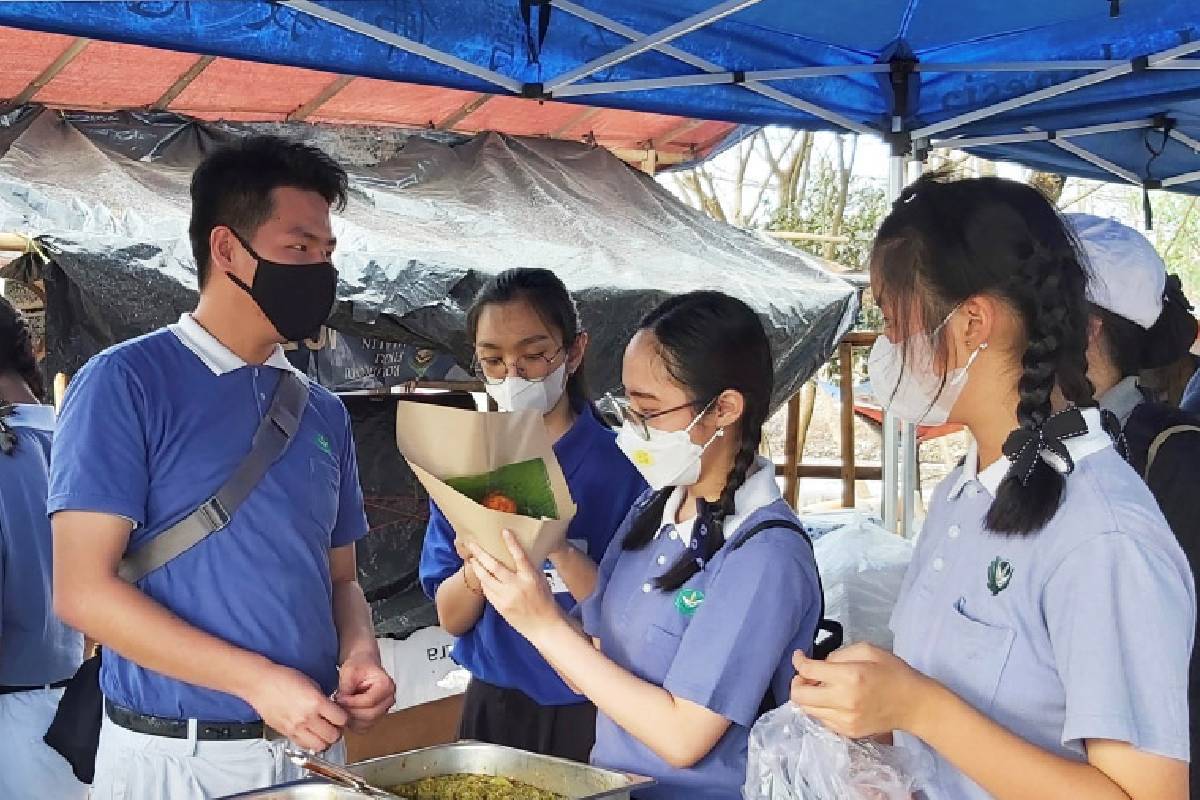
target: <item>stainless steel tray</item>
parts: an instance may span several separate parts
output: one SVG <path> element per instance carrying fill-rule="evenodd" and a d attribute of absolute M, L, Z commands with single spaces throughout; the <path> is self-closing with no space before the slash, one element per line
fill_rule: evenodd
<path fill-rule="evenodd" d="M 458 742 L 374 759 L 350 766 L 350 770 L 374 785 L 388 787 L 415 781 L 422 778 L 456 774 L 499 775 L 565 796 L 571 800 L 630 800 L 631 792 L 653 785 L 652 780 L 496 745 L 470 742 Z M 362 800 L 360 794 L 321 782 L 305 781 L 238 795 L 242 800 Z"/>

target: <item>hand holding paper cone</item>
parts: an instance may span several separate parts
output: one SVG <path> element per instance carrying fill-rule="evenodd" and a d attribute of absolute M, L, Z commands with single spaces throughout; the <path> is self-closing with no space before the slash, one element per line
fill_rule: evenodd
<path fill-rule="evenodd" d="M 398 448 L 460 538 L 473 542 L 509 568 L 515 567 L 500 532 L 508 528 L 533 562 L 538 565 L 565 540 L 566 528 L 577 512 L 541 416 L 538 412 L 485 413 L 403 402 L 398 405 L 396 432 Z"/>

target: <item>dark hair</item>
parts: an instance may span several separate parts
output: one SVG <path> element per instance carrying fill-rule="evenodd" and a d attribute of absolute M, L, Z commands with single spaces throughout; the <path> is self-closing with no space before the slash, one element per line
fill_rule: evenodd
<path fill-rule="evenodd" d="M 45 397 L 43 378 L 37 364 L 31 328 L 23 315 L 4 298 L 0 296 L 0 374 L 12 373 L 20 377 L 27 384 L 34 395 L 41 399 Z"/>
<path fill-rule="evenodd" d="M 881 296 L 891 298 L 899 331 L 931 331 L 960 304 L 972 296 L 990 295 L 1013 309 L 1024 329 L 1017 415 L 1021 429 L 1038 430 L 1051 414 L 1051 393 L 1057 386 L 1068 401 L 1083 408 L 1096 405 L 1086 363 L 1088 306 L 1085 296 L 1088 274 L 1078 243 L 1051 203 L 1037 190 L 1025 184 L 997 178 L 950 180 L 932 173 L 905 189 L 880 228 L 872 255 L 872 266 L 880 278 Z M 986 526 L 997 533 L 1026 534 L 1041 530 L 1058 511 L 1064 488 L 1064 477 L 1039 458 L 1027 482 L 1010 473 L 1000 486 L 986 518 Z M 944 365 L 950 355 L 944 329 L 936 340 L 937 359 Z"/>
<path fill-rule="evenodd" d="M 1143 371 L 1165 367 L 1187 356 L 1190 349 L 1197 339 L 1197 321 L 1177 275 L 1168 275 L 1163 299 L 1163 308 L 1157 320 L 1148 330 L 1134 322 L 1096 304 L 1091 305 L 1091 313 L 1100 320 L 1102 341 L 1109 357 L 1123 377 L 1136 376 Z"/>
<path fill-rule="evenodd" d="M 1134 322 L 1099 305 L 1091 304 L 1091 314 L 1100 320 L 1101 328 L 1101 342 L 1107 355 L 1122 377 L 1136 376 L 1144 369 L 1143 354 L 1146 347 L 1147 331 Z"/>
<path fill-rule="evenodd" d="M 220 148 L 204 159 L 193 174 L 190 191 L 192 206 L 189 232 L 200 288 L 205 286 L 209 276 L 211 253 L 209 244 L 211 232 L 215 227 L 228 226 L 249 240 L 273 211 L 271 192 L 278 188 L 293 188 L 317 193 L 338 211 L 346 204 L 348 181 L 346 172 L 329 156 L 317 148 L 277 137 L 260 135 L 243 138 Z"/>
<path fill-rule="evenodd" d="M 488 280 L 476 295 L 466 315 L 466 326 L 469 339 L 475 342 L 480 315 L 486 306 L 521 301 L 526 302 L 543 321 L 562 336 L 564 349 L 570 349 L 582 331 L 576 304 L 562 281 L 550 270 L 538 268 L 513 268 Z M 566 389 L 571 405 L 576 408 L 593 403 L 586 379 L 583 361 L 569 377 Z"/>
<path fill-rule="evenodd" d="M 756 457 L 770 409 L 774 372 L 770 347 L 762 322 L 751 308 L 742 301 L 716 291 L 699 291 L 670 298 L 643 319 L 638 329 L 653 332 L 666 370 L 697 406 L 697 412 L 727 390 L 735 390 L 744 397 L 744 411 L 738 425 L 738 449 L 718 502 L 714 506 L 697 554 L 688 550 L 655 582 L 660 591 L 674 591 L 690 580 L 721 548 L 725 541 L 724 520 L 735 512 L 735 493 L 744 483 Z M 673 490 L 669 487 L 657 493 L 634 521 L 621 546 L 631 551 L 644 548 L 658 531 L 664 507 Z"/>

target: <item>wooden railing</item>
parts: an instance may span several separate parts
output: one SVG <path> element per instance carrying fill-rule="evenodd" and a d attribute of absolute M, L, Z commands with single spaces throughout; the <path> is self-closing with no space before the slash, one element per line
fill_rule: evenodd
<path fill-rule="evenodd" d="M 882 464 L 857 465 L 855 452 L 853 356 L 854 347 L 872 347 L 878 334 L 874 332 L 849 332 L 838 345 L 839 365 L 839 386 L 841 402 L 840 417 L 840 464 L 830 465 L 804 464 L 801 443 L 807 437 L 801 419 L 804 411 L 799 392 L 789 400 L 787 414 L 787 433 L 784 463 L 776 466 L 777 474 L 785 478 L 784 497 L 795 508 L 799 499 L 799 483 L 802 478 L 842 479 L 842 505 L 847 508 L 855 506 L 855 485 L 858 480 L 882 480 Z"/>

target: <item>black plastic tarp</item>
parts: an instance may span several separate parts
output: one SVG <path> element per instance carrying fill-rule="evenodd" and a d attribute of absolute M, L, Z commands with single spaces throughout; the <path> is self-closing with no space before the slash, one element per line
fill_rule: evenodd
<path fill-rule="evenodd" d="M 34 253 L 15 260 L 0 276 L 44 283 L 47 299 L 47 372 L 72 373 L 100 350 L 174 321 L 196 303 L 195 270 L 187 244 L 188 182 L 193 166 L 216 144 L 249 132 L 281 133 L 320 145 L 346 165 L 352 176 L 352 202 L 336 220 L 340 302 L 325 340 L 293 347 L 288 356 L 311 376 L 336 391 L 381 388 L 423 377 L 441 381 L 465 378 L 471 355 L 463 333 L 465 307 L 488 276 L 517 265 L 554 269 L 573 292 L 592 340 L 588 361 L 589 380 L 597 391 L 619 387 L 621 353 L 639 318 L 669 294 L 714 287 L 740 296 L 761 314 L 776 352 L 778 405 L 825 361 L 856 312 L 856 293 L 811 257 L 709 219 L 603 150 L 576 144 L 485 134 L 469 138 L 381 129 L 296 125 L 206 125 L 166 114 L 71 114 L 25 109 L 0 117 L 0 230 L 36 236 L 47 262 Z M 436 613 L 415 582 L 428 499 L 394 447 L 395 398 L 348 397 L 371 533 L 359 546 L 360 574 L 380 635 L 401 636 L 436 622 Z"/>
<path fill-rule="evenodd" d="M 718 288 L 743 298 L 763 316 L 776 353 L 778 405 L 823 363 L 854 316 L 855 290 L 823 269 L 821 260 L 707 218 L 602 149 L 580 144 L 482 134 L 470 139 L 384 129 L 296 124 L 203 124 L 167 114 L 73 114 L 26 109 L 0 117 L 0 229 L 38 236 L 54 263 L 44 274 L 30 257 L 7 267 L 10 278 L 44 277 L 48 296 L 48 370 L 71 373 L 103 347 L 174 321 L 195 302 L 195 273 L 186 238 L 189 172 L 214 145 L 247 132 L 281 133 L 315 143 L 339 159 L 352 173 L 352 202 L 334 223 L 339 240 L 340 301 L 331 326 L 347 332 L 452 354 L 464 366 L 471 358 L 463 333 L 464 310 L 486 277 L 513 266 L 545 266 L 559 274 L 577 298 L 593 343 L 588 368 L 592 386 L 601 390 L 619 387 L 620 353 L 638 319 L 666 296 L 699 288 Z"/>

